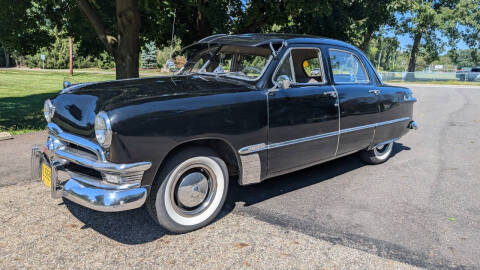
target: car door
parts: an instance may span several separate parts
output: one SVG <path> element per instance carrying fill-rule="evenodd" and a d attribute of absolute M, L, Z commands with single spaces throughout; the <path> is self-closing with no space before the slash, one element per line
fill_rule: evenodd
<path fill-rule="evenodd" d="M 375 126 L 379 120 L 378 97 L 380 93 L 376 86 L 375 80 L 369 74 L 364 63 L 356 52 L 345 48 L 333 47 L 328 47 L 328 55 L 331 78 L 338 93 L 340 113 L 340 131 L 337 155 L 341 155 L 362 149 L 368 147 L 372 142 L 375 131 Z"/>
<path fill-rule="evenodd" d="M 336 90 L 328 84 L 325 76 L 324 63 L 320 48 L 291 48 L 285 52 L 272 77 L 274 82 L 282 76 L 290 81 L 290 86 L 285 89 L 280 87 L 268 94 L 269 129 L 268 142 L 268 171 L 270 176 L 280 172 L 290 170 L 331 158 L 335 155 L 338 142 L 339 116 Z"/>

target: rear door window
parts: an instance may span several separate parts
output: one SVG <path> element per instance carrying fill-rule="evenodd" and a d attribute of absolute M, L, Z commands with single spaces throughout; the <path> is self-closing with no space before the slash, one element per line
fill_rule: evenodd
<path fill-rule="evenodd" d="M 334 49 L 330 49 L 329 52 L 330 65 L 335 83 L 368 83 L 369 79 L 367 73 L 363 64 L 356 55 L 350 52 L 341 50 Z"/>

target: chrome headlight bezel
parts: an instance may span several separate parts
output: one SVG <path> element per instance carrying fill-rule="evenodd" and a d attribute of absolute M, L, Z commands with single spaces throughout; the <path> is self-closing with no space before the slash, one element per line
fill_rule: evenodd
<path fill-rule="evenodd" d="M 96 115 L 94 124 L 95 132 L 96 139 L 100 146 L 104 148 L 108 148 L 111 144 L 112 138 L 112 134 L 111 123 L 107 113 L 103 111 L 101 111 Z"/>
<path fill-rule="evenodd" d="M 47 122 L 50 122 L 53 117 L 55 112 L 55 108 L 53 105 L 53 104 L 50 99 L 46 99 L 48 100 L 45 100 L 43 110 L 44 116 Z"/>

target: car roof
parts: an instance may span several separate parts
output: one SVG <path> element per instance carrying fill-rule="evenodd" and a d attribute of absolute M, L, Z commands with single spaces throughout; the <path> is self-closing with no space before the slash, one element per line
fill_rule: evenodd
<path fill-rule="evenodd" d="M 251 46 L 262 46 L 271 43 L 280 43 L 287 42 L 287 44 L 328 44 L 357 49 L 354 46 L 345 42 L 333 39 L 309 35 L 293 34 L 282 34 L 272 33 L 266 34 L 250 33 L 246 34 L 231 35 L 221 34 L 213 35 L 202 39 L 186 48 L 197 45 L 228 45 Z"/>

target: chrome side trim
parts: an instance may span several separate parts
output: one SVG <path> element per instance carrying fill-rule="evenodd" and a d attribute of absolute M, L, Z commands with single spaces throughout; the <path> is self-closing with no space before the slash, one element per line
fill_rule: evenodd
<path fill-rule="evenodd" d="M 345 129 L 340 130 L 340 134 L 342 134 L 357 131 L 365 129 L 377 127 L 395 123 L 404 121 L 409 120 L 410 120 L 410 117 L 403 117 L 405 118 L 400 118 L 392 120 L 381 122 L 376 123 L 367 125 L 361 126 Z"/>
<path fill-rule="evenodd" d="M 301 143 L 309 141 L 316 140 L 329 137 L 338 135 L 338 131 L 333 132 L 327 133 L 326 133 L 297 139 L 287 141 L 283 142 L 275 143 L 268 145 L 268 149 L 272 149 L 280 147 L 282 147 L 294 144 Z"/>
<path fill-rule="evenodd" d="M 376 127 L 386 125 L 395 123 L 404 121 L 409 120 L 410 120 L 410 117 L 402 117 L 404 118 L 400 118 L 392 120 L 382 122 L 378 123 L 377 123 Z"/>
<path fill-rule="evenodd" d="M 261 143 L 259 144 L 253 145 L 244 147 L 239 150 L 239 154 L 243 155 L 244 154 L 252 153 L 264 150 L 264 149 L 266 146 L 266 144 L 265 143 Z"/>
<path fill-rule="evenodd" d="M 353 132 L 365 129 L 377 127 L 377 123 L 373 123 L 375 124 L 363 125 L 365 126 L 359 126 L 351 128 L 343 129 L 340 130 L 340 134 L 344 134 L 346 133 Z"/>
<path fill-rule="evenodd" d="M 351 132 L 353 132 L 365 129 L 378 127 L 403 121 L 410 120 L 410 116 L 396 119 L 367 125 L 359 126 L 355 127 L 327 133 L 301 138 L 291 140 L 287 141 L 270 144 L 268 145 L 263 143 L 244 147 L 239 150 L 239 155 L 244 155 L 259 152 L 264 150 L 277 148 L 299 143 L 326 138 L 328 137 L 335 136 Z"/>
<path fill-rule="evenodd" d="M 245 155 L 241 155 L 240 158 L 242 165 L 242 176 L 240 180 L 241 181 L 240 185 L 247 185 L 251 184 L 258 183 L 261 181 L 261 164 L 260 157 L 259 153 L 251 153 L 253 154 Z"/>

